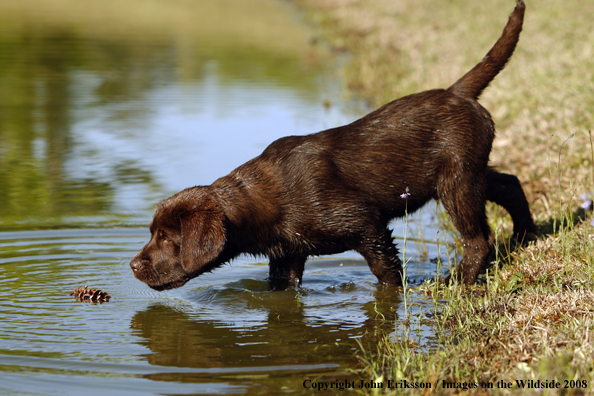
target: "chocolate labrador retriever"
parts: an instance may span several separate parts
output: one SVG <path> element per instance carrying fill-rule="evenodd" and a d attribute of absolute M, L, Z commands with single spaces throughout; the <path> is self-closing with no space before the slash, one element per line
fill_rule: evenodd
<path fill-rule="evenodd" d="M 300 285 L 307 256 L 333 254 L 353 249 L 361 254 L 380 283 L 398 285 L 402 282 L 402 266 L 388 226 L 390 220 L 415 211 L 432 199 L 439 199 L 461 235 L 465 252 L 457 268 L 457 278 L 468 284 L 475 282 L 480 271 L 486 266 L 493 243 L 486 216 L 485 201 L 490 200 L 504 207 L 513 218 L 515 234 L 521 238 L 536 231 L 524 193 L 517 177 L 497 172 L 487 165 L 496 129 L 489 112 L 477 102 L 479 95 L 504 67 L 515 49 L 522 27 L 525 6 L 522 0 L 518 1 L 500 38 L 482 61 L 449 88 L 432 90 L 407 96 L 392 102 L 348 125 L 305 136 L 289 136 L 274 141 L 261 154 L 210 185 L 188 188 L 158 204 L 150 229 L 152 238 L 130 263 L 135 277 L 157 290 L 176 288 L 205 272 L 211 271 L 242 253 L 267 256 L 269 260 L 269 280 L 274 290 Z"/>

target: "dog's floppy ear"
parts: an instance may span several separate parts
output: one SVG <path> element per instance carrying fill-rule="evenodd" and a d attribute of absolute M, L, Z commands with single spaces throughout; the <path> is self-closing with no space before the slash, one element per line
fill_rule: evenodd
<path fill-rule="evenodd" d="M 222 212 L 209 197 L 202 202 L 191 209 L 178 212 L 177 216 L 180 222 L 181 228 L 181 234 L 180 257 L 182 266 L 186 273 L 191 274 L 199 271 L 202 267 L 207 266 L 217 258 L 223 250 L 226 239 L 226 235 L 224 225 L 224 216 Z"/>

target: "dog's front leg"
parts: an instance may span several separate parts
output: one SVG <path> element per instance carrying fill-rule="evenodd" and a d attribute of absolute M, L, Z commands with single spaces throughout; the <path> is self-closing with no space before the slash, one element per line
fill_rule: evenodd
<path fill-rule="evenodd" d="M 269 282 L 273 290 L 284 290 L 290 287 L 296 287 L 302 284 L 301 283 L 306 259 L 305 257 L 286 257 L 282 258 L 271 258 L 269 265 Z"/>

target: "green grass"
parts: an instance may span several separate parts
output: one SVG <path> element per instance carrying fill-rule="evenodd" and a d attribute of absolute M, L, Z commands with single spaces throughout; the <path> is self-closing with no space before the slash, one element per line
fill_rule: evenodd
<path fill-rule="evenodd" d="M 512 265 L 502 261 L 505 255 L 501 255 L 481 284 L 470 287 L 455 285 L 448 287 L 436 282 L 430 282 L 411 292 L 417 294 L 415 301 L 428 300 L 433 307 L 430 313 L 403 320 L 396 332 L 396 336 L 386 337 L 379 344 L 371 346 L 362 341 L 361 359 L 366 377 L 373 379 L 406 380 L 410 382 L 431 382 L 435 394 L 451 394 L 454 389 L 443 389 L 443 381 L 458 383 L 492 383 L 495 387 L 488 392 L 496 394 L 534 394 L 534 389 L 518 389 L 516 380 L 559 381 L 563 386 L 565 380 L 587 381 L 588 388 L 564 389 L 544 392 L 544 394 L 593 394 L 594 380 L 594 365 L 591 358 L 594 352 L 593 328 L 594 324 L 594 276 L 592 253 L 594 246 L 590 225 L 586 223 L 571 229 L 563 228 L 557 236 L 544 239 L 531 246 L 513 253 Z M 436 337 L 426 345 L 422 345 L 420 336 L 414 334 L 419 323 L 431 324 Z M 514 384 L 511 389 L 497 388 L 498 381 Z M 470 393 L 480 393 L 482 389 L 473 389 Z M 404 390 L 414 394 L 418 389 Z"/>

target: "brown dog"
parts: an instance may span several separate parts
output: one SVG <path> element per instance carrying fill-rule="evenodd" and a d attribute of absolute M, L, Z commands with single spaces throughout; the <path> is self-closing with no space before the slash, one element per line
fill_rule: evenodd
<path fill-rule="evenodd" d="M 464 245 L 464 255 L 457 268 L 458 278 L 468 284 L 475 282 L 479 273 L 486 265 L 492 243 L 485 210 L 485 201 L 490 200 L 504 207 L 512 216 L 515 232 L 520 238 L 536 230 L 519 180 L 515 176 L 499 173 L 487 166 L 495 130 L 490 114 L 477 101 L 480 94 L 504 67 L 514 50 L 521 31 L 525 6 L 522 0 L 518 1 L 500 38 L 482 61 L 447 90 L 439 89 L 415 94 L 394 101 L 348 125 L 305 136 L 291 136 L 279 139 L 266 148 L 263 153 L 208 186 L 188 188 L 158 204 L 150 229 L 152 238 L 130 263 L 135 276 L 157 291 L 179 287 L 194 277 L 218 267 L 242 253 L 267 256 L 270 261 L 270 283 L 276 290 L 300 284 L 307 257 L 355 250 L 363 256 L 380 283 L 400 285 L 402 266 L 387 225 L 391 219 L 413 212 L 432 199 L 440 199 L 460 234 Z"/>

